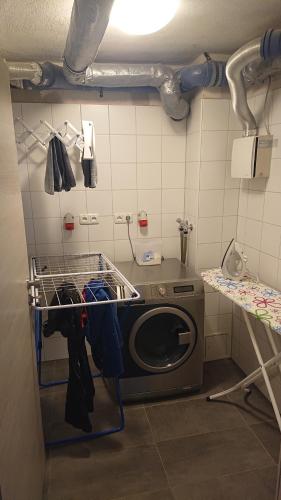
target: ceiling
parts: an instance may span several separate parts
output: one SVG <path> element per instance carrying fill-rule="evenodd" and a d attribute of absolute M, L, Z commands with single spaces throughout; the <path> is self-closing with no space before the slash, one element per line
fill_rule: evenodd
<path fill-rule="evenodd" d="M 203 52 L 230 54 L 246 42 L 262 34 L 267 28 L 281 28 L 281 0 L 181 0 L 181 5 L 177 14 L 170 24 L 159 32 L 149 35 L 137 37 L 126 35 L 109 26 L 101 45 L 98 56 L 96 61 L 113 62 L 149 62 L 184 63 L 192 61 Z M 43 61 L 48 60 L 57 61 L 61 60 L 63 52 L 71 14 L 72 0 L 0 0 L 0 53 L 9 60 L 32 60 Z"/>

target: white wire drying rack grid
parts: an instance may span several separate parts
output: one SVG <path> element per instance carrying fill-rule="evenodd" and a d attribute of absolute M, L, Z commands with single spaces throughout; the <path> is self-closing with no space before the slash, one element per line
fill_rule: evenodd
<path fill-rule="evenodd" d="M 137 300 L 140 296 L 137 291 L 103 253 L 91 253 L 87 254 L 56 256 L 32 257 L 30 268 L 30 280 L 27 282 L 30 289 L 31 304 L 35 309 L 44 310 L 77 307 L 81 307 L 120 302 L 127 302 Z M 60 293 L 63 288 L 67 288 L 67 290 L 76 292 L 77 302 L 72 301 L 68 304 L 62 304 L 60 298 Z M 95 293 L 101 285 L 108 290 L 110 298 L 104 301 L 98 300 Z M 87 289 L 92 301 L 86 302 L 83 293 Z M 52 300 L 55 295 L 58 303 L 53 305 Z M 95 283 L 88 284 L 94 279 Z"/>

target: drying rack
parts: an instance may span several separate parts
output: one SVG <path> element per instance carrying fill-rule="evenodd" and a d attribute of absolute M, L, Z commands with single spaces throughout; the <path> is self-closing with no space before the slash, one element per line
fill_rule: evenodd
<path fill-rule="evenodd" d="M 34 310 L 35 340 L 39 388 L 44 389 L 59 385 L 66 384 L 68 380 L 57 380 L 45 383 L 42 379 L 42 315 L 45 310 L 79 307 L 97 307 L 102 304 L 117 303 L 130 303 L 140 298 L 138 292 L 103 253 L 91 253 L 87 254 L 56 256 L 31 257 L 30 268 L 30 277 L 28 281 L 29 297 L 29 303 Z M 120 418 L 119 426 L 80 436 L 45 442 L 48 447 L 93 439 L 124 430 L 125 421 L 120 389 L 119 377 L 115 377 L 115 386 Z M 92 301 L 86 303 L 82 292 L 87 288 L 87 283 L 93 280 L 102 280 L 104 286 L 110 290 L 111 299 L 104 301 L 97 300 L 93 283 L 89 289 Z M 67 283 L 68 290 L 75 290 L 80 298 L 79 302 L 68 304 L 60 304 L 59 291 L 62 285 Z M 93 373 L 92 378 L 103 377 L 102 373 Z M 58 304 L 52 305 L 52 299 L 56 294 Z"/>

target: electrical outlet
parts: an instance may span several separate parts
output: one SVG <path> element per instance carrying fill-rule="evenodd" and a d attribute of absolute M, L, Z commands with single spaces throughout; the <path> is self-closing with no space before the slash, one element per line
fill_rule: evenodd
<path fill-rule="evenodd" d="M 79 217 L 79 224 L 82 225 L 88 225 L 89 223 L 89 219 L 88 214 L 80 214 Z"/>
<path fill-rule="evenodd" d="M 99 223 L 99 215 L 96 213 L 89 213 L 88 216 L 88 220 L 89 220 L 88 224 L 93 225 L 98 225 Z"/>
<path fill-rule="evenodd" d="M 99 214 L 95 213 L 87 213 L 85 214 L 80 214 L 79 217 L 79 221 L 80 225 L 98 225 L 99 223 Z"/>
<path fill-rule="evenodd" d="M 126 224 L 127 222 L 126 217 L 130 217 L 130 223 L 134 222 L 133 221 L 133 217 L 131 213 L 115 213 L 114 216 L 114 223 L 117 224 Z"/>

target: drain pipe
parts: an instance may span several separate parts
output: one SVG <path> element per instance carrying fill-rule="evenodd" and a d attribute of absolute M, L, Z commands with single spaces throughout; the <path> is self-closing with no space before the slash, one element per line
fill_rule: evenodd
<path fill-rule="evenodd" d="M 281 30 L 277 30 L 269 29 L 262 38 L 258 38 L 245 45 L 232 55 L 228 61 L 226 67 L 226 73 L 231 95 L 233 108 L 243 127 L 245 136 L 254 135 L 257 133 L 257 123 L 248 105 L 245 84 L 245 80 L 251 83 L 255 81 L 260 80 L 280 71 L 281 67 L 281 60 L 279 59 L 281 55 Z"/>

